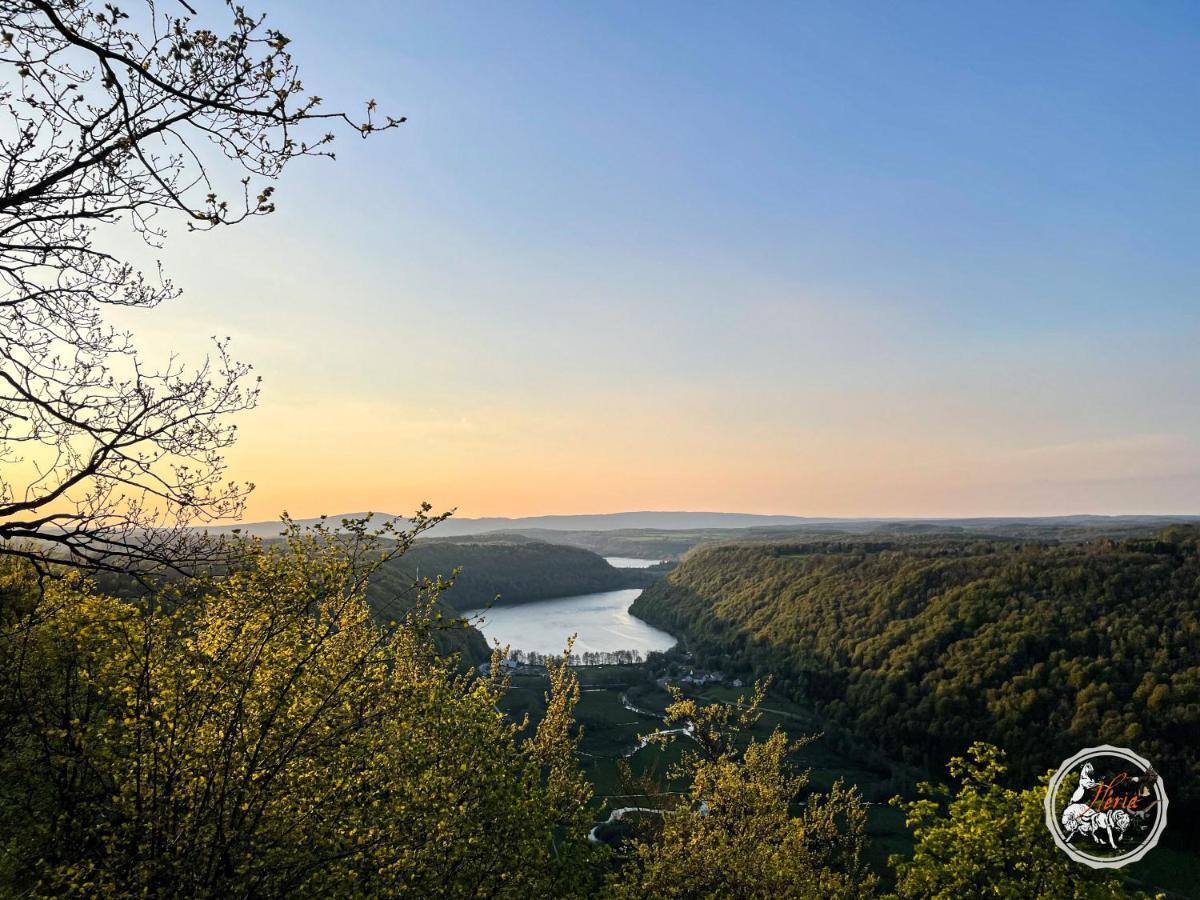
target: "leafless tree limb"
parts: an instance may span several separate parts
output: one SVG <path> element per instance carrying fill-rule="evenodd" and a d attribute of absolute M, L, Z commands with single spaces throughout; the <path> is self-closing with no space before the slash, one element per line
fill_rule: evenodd
<path fill-rule="evenodd" d="M 149 272 L 95 245 L 97 226 L 127 223 L 152 249 L 163 246 L 167 219 L 181 215 L 189 229 L 214 229 L 274 211 L 274 182 L 297 156 L 332 156 L 333 126 L 343 126 L 364 137 L 398 126 L 404 119 L 377 119 L 373 100 L 361 120 L 321 109 L 321 98 L 306 93 L 284 35 L 234 2 L 159 7 L 154 0 L 135 0 L 125 8 L 92 0 L 9 0 L 0 9 L 0 551 L 28 557 L 45 572 L 59 563 L 107 572 L 183 567 L 222 553 L 192 526 L 239 516 L 251 486 L 228 481 L 225 454 L 238 435 L 229 417 L 256 405 L 259 388 L 250 366 L 231 357 L 227 339 L 215 339 L 210 357 L 190 366 L 173 357 L 157 368 L 145 363 L 131 337 L 107 324 L 102 311 L 109 305 L 151 308 L 180 293 L 159 269 Z"/>

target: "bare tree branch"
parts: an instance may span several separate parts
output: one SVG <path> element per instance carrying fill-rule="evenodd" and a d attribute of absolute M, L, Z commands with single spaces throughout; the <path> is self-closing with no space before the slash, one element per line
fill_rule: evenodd
<path fill-rule="evenodd" d="M 228 481 L 225 454 L 238 435 L 229 418 L 256 405 L 259 388 L 250 366 L 231 357 L 227 340 L 216 339 L 210 356 L 189 367 L 173 356 L 158 368 L 145 363 L 130 335 L 107 325 L 102 310 L 109 305 L 150 308 L 180 293 L 161 271 L 146 272 L 94 244 L 97 226 L 126 223 L 153 249 L 167 237 L 165 218 L 180 216 L 190 229 L 213 229 L 274 211 L 274 182 L 297 156 L 332 156 L 331 121 L 365 137 L 398 126 L 404 119 L 376 120 L 373 100 L 361 120 L 320 109 L 321 98 L 306 94 L 286 36 L 230 0 L 200 14 L 186 3 L 163 10 L 152 0 L 136 0 L 125 8 L 92 0 L 15 0 L 0 7 L 0 551 L 26 556 L 46 571 L 59 563 L 102 571 L 181 567 L 218 558 L 223 550 L 199 538 L 194 526 L 241 515 L 251 485 Z"/>

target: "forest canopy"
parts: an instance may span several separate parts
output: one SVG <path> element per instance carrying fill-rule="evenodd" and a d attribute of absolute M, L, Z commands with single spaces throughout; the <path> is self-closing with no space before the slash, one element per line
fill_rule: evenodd
<path fill-rule="evenodd" d="M 692 651 L 724 669 L 776 673 L 778 687 L 894 755 L 931 771 L 978 739 L 1006 748 L 1012 769 L 1023 778 L 1043 773 L 1080 748 L 1105 742 L 1139 747 L 1184 794 L 1193 796 L 1200 781 L 1200 761 L 1195 740 L 1200 726 L 1200 529 L 1176 526 L 1153 538 L 1065 545 L 964 540 L 950 541 L 780 544 L 700 548 L 635 602 L 633 612 L 651 623 L 685 636 Z"/>

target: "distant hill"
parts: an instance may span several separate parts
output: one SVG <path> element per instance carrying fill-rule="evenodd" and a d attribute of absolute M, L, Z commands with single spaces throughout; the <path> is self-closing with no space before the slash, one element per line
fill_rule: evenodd
<path fill-rule="evenodd" d="M 776 541 L 809 542 L 834 539 L 868 541 L 901 537 L 924 541 L 986 539 L 1007 542 L 1037 541 L 1050 542 L 1071 542 L 1146 537 L 1172 525 L 1200 523 L 1198 517 L 1118 516 L 1076 516 L 1021 519 L 1008 518 L 945 520 L 810 520 L 800 525 L 760 526 L 745 528 L 703 528 L 682 530 L 634 529 L 572 531 L 529 529 L 493 534 L 508 539 L 524 537 L 588 549 L 601 555 L 677 560 L 694 547 L 713 544 Z"/>
<path fill-rule="evenodd" d="M 1200 522 L 1200 516 L 1127 515 L 1120 516 L 1076 515 L 1043 517 L 901 518 L 835 518 L 712 512 L 664 511 L 638 511 L 601 514 L 561 515 L 526 517 L 450 518 L 430 532 L 430 537 L 444 538 L 504 532 L 525 534 L 543 539 L 552 539 L 552 532 L 654 531 L 661 532 L 732 532 L 747 529 L 817 529 L 832 533 L 846 532 L 855 533 L 879 529 L 944 531 L 958 529 L 973 531 L 1003 529 L 1092 528 L 1115 529 L 1164 526 L 1175 523 Z M 235 532 L 262 537 L 278 537 L 283 527 L 276 521 L 224 525 L 208 529 L 214 534 Z M 366 514 L 359 512 L 329 516 L 325 521 L 335 523 L 345 518 L 357 518 Z M 387 513 L 376 513 L 374 519 L 380 523 L 404 518 Z M 315 518 L 296 520 L 302 527 L 322 521 Z"/>
<path fill-rule="evenodd" d="M 452 518 L 436 526 L 436 536 L 445 537 L 531 530 L 570 531 L 610 530 L 636 528 L 642 529 L 683 530 L 710 528 L 745 528 L 759 526 L 782 526 L 837 521 L 794 516 L 778 516 L 715 512 L 666 512 L 645 511 L 603 514 L 557 515 L 515 518 L 499 517 L 477 518 Z M 241 533 L 264 537 L 277 536 L 283 528 L 279 522 L 264 522 L 237 524 L 208 529 L 214 533 L 228 533 L 239 529 Z M 366 514 L 359 512 L 329 516 L 325 521 L 334 523 L 345 518 L 357 518 Z M 404 518 L 386 513 L 375 513 L 375 520 L 380 522 Z M 299 525 L 310 525 L 321 521 L 315 518 L 296 520 Z"/>

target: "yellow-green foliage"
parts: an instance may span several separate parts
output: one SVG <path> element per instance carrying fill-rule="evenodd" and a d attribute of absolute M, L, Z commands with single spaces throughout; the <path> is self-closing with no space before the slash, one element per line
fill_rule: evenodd
<path fill-rule="evenodd" d="M 759 684 L 748 703 L 704 705 L 677 692 L 664 724 L 688 729 L 684 752 L 669 777 L 685 790 L 614 858 L 588 848 L 590 790 L 576 762 L 578 683 L 566 665 L 551 665 L 545 716 L 532 732 L 498 712 L 504 679 L 475 677 L 435 652 L 437 582 L 424 586 L 422 599 L 395 625 L 381 624 L 365 600 L 366 584 L 382 559 L 361 530 L 343 538 L 295 533 L 280 545 L 250 544 L 240 565 L 217 578 L 181 583 L 136 601 L 108 596 L 78 576 L 39 586 L 19 562 L 0 557 L 0 896 L 152 897 L 571 897 L 603 892 L 615 898 L 855 898 L 873 896 L 878 884 L 863 862 L 867 810 L 856 790 L 837 784 L 826 795 L 809 791 L 805 775 L 788 771 L 792 744 L 778 731 L 765 740 L 748 740 L 765 689 Z M 1042 822 L 1041 791 L 1002 788 L 1003 758 L 995 748 L 979 745 L 950 765 L 960 792 L 924 786 L 925 797 L 904 807 L 917 844 L 912 859 L 894 859 L 899 897 L 1126 897 L 1121 877 L 1075 865 L 1053 846 Z M 382 555 L 404 552 L 404 541 Z"/>
<path fill-rule="evenodd" d="M 952 900 L 968 897 L 1028 898 L 1095 900 L 1147 896 L 1127 890 L 1120 877 L 1109 870 L 1093 870 L 1068 858 L 1050 839 L 1045 825 L 1043 804 L 1045 778 L 1041 787 L 1019 791 L 1003 787 L 998 783 L 1005 770 L 1004 752 L 989 744 L 973 743 L 967 756 L 951 759 L 949 773 L 962 785 L 954 797 L 945 786 L 921 785 L 922 798 L 912 803 L 894 802 L 905 810 L 908 826 L 913 829 L 917 844 L 912 859 L 892 858 L 897 874 L 897 895 L 902 898 L 932 898 Z"/>
<path fill-rule="evenodd" d="M 565 666 L 555 670 L 547 716 L 534 735 L 524 739 L 495 707 L 503 683 L 466 676 L 432 651 L 433 615 L 424 603 L 396 628 L 377 625 L 365 601 L 366 554 L 321 537 L 292 535 L 283 547 L 251 547 L 239 568 L 213 584 L 185 586 L 175 597 L 137 605 L 98 594 L 82 579 L 52 584 L 35 609 L 6 617 L 2 663 L 6 697 L 2 763 L 0 892 L 52 896 L 514 896 L 564 896 L 581 890 L 589 791 L 574 763 L 571 718 L 578 687 Z"/>
<path fill-rule="evenodd" d="M 865 837 L 865 808 L 856 790 L 838 784 L 825 796 L 810 794 L 797 814 L 792 810 L 804 793 L 808 778 L 788 772 L 787 758 L 794 747 L 778 729 L 766 741 L 751 741 L 740 751 L 738 737 L 754 720 L 765 689 L 760 684 L 748 706 L 700 705 L 676 692 L 665 723 L 687 727 L 697 749 L 686 752 L 673 774 L 691 784 L 687 801 L 664 813 L 659 830 L 650 838 L 635 841 L 628 865 L 609 882 L 610 896 L 622 898 L 662 897 L 681 898 L 856 898 L 872 896 L 876 882 L 861 860 Z"/>

